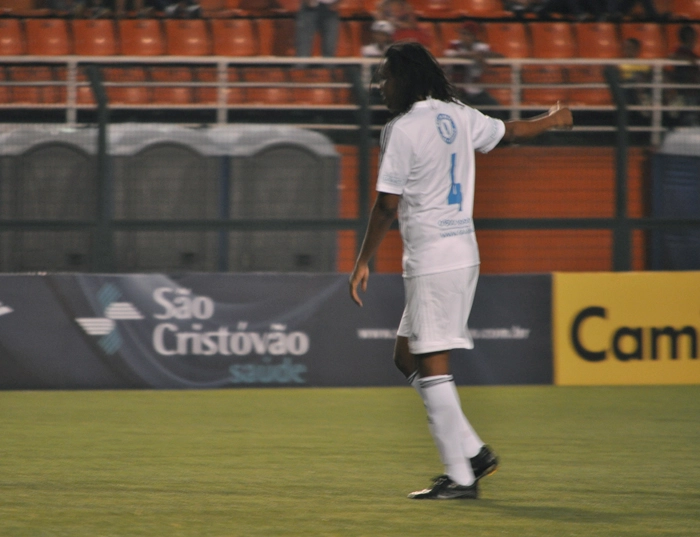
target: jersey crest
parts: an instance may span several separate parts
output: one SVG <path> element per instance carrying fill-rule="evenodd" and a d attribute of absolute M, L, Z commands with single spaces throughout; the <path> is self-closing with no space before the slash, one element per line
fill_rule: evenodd
<path fill-rule="evenodd" d="M 436 122 L 438 131 L 441 137 L 445 143 L 449 144 L 453 143 L 456 137 L 457 132 L 456 125 L 451 116 L 442 113 L 437 115 Z"/>

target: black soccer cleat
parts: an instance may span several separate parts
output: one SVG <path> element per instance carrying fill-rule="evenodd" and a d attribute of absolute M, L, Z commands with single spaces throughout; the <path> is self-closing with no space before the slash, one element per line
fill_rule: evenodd
<path fill-rule="evenodd" d="M 495 453 L 491 450 L 489 446 L 484 445 L 476 456 L 469 458 L 476 481 L 493 474 L 497 471 L 498 465 L 498 459 Z"/>
<path fill-rule="evenodd" d="M 407 498 L 414 499 L 477 499 L 478 495 L 478 491 L 477 482 L 467 486 L 459 485 L 452 480 L 446 475 L 441 475 L 435 479 L 432 488 L 416 491 L 409 494 Z"/>

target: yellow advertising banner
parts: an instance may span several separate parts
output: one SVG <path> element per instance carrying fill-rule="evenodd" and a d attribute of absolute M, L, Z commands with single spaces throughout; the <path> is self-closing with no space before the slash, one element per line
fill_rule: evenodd
<path fill-rule="evenodd" d="M 698 339 L 700 331 L 700 272 L 638 272 L 634 273 L 555 273 L 553 281 L 553 315 L 554 379 L 556 385 L 632 385 L 655 384 L 700 384 L 700 358 L 698 352 Z"/>

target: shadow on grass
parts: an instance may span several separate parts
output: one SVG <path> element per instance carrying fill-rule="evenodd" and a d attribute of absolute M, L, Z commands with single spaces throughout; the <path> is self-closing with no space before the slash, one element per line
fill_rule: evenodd
<path fill-rule="evenodd" d="M 607 523 L 611 524 L 620 522 L 628 518 L 626 515 L 602 512 L 597 509 L 587 509 L 564 506 L 536 506 L 529 504 L 521 504 L 485 499 L 480 499 L 478 503 L 480 507 L 496 511 L 503 515 L 518 518 L 523 518 L 564 522 L 591 523 Z"/>

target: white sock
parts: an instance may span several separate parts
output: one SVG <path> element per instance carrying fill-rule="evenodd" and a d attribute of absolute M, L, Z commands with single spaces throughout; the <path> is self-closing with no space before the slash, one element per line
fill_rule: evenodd
<path fill-rule="evenodd" d="M 462 419 L 461 427 L 463 454 L 465 458 L 471 458 L 477 455 L 485 444 L 480 438 L 464 414 L 460 411 Z M 420 383 L 420 378 L 417 371 L 407 378 L 409 383 L 418 393 L 423 399 Z M 452 386 L 455 392 L 455 397 L 461 409 L 461 405 L 459 396 L 456 390 L 456 386 L 453 381 Z M 429 426 L 432 435 L 432 425 L 429 421 Z"/>
<path fill-rule="evenodd" d="M 472 458 L 478 454 L 484 445 L 484 443 L 473 428 L 461 409 L 461 402 L 454 382 L 452 382 L 451 386 L 454 392 L 454 396 L 460 408 L 460 412 L 462 419 L 462 443 L 465 458 Z"/>
<path fill-rule="evenodd" d="M 462 438 L 463 434 L 463 415 L 460 408 L 459 399 L 455 397 L 456 392 L 452 375 L 441 375 L 422 378 L 419 381 L 421 392 L 431 426 L 431 433 L 441 457 L 447 475 L 459 485 L 470 485 L 474 483 L 474 477 L 472 469 L 464 455 Z"/>

